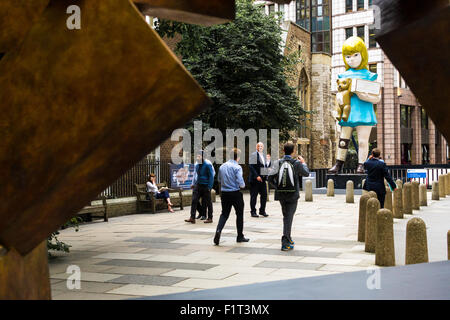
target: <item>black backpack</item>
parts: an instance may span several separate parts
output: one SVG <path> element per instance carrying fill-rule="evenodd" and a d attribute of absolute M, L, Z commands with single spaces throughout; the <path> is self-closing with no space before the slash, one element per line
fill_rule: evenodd
<path fill-rule="evenodd" d="M 292 162 L 288 160 L 280 160 L 279 165 L 278 173 L 276 178 L 277 192 L 296 192 L 297 190 L 295 184 L 295 177 L 294 179 L 295 172 L 293 162 Z"/>

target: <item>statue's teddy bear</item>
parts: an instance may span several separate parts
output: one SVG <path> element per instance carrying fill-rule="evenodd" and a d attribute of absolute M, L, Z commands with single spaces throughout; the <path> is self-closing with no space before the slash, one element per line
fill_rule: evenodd
<path fill-rule="evenodd" d="M 337 116 L 336 118 L 339 122 L 341 119 L 346 122 L 348 119 L 350 114 L 351 108 L 351 102 L 350 104 L 352 92 L 351 91 L 351 84 L 352 80 L 349 78 L 345 78 L 343 79 L 339 79 L 337 80 L 338 90 L 342 95 L 342 104 L 337 103 Z"/>

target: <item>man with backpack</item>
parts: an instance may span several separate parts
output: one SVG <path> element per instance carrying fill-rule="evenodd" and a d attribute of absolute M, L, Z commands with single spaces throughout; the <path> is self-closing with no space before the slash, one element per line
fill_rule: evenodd
<path fill-rule="evenodd" d="M 284 146 L 284 150 L 285 156 L 274 163 L 274 168 L 268 180 L 275 186 L 275 200 L 280 201 L 283 217 L 283 235 L 281 239 L 281 251 L 288 251 L 294 249 L 294 243 L 291 237 L 291 231 L 294 215 L 296 211 L 299 194 L 300 176 L 309 176 L 309 170 L 303 158 L 299 156 L 295 160 L 292 156 L 294 149 L 294 144 L 290 143 L 286 143 Z"/>

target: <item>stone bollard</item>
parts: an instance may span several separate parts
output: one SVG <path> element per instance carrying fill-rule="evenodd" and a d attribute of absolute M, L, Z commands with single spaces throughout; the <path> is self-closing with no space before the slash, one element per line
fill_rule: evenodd
<path fill-rule="evenodd" d="M 412 209 L 415 210 L 420 210 L 419 187 L 420 183 L 417 181 L 412 181 L 411 184 L 411 189 Z"/>
<path fill-rule="evenodd" d="M 445 184 L 446 188 L 446 195 L 450 195 L 450 173 L 447 173 L 446 176 L 446 180 Z"/>
<path fill-rule="evenodd" d="M 354 184 L 352 180 L 348 180 L 346 184 L 346 203 L 354 203 Z"/>
<path fill-rule="evenodd" d="M 439 186 L 439 197 L 441 198 L 445 198 L 446 196 L 446 180 L 444 176 L 444 175 L 440 174 L 438 178 Z"/>
<path fill-rule="evenodd" d="M 369 191 L 368 194 L 373 198 L 377 198 L 377 195 L 375 191 Z"/>
<path fill-rule="evenodd" d="M 411 196 L 412 198 L 411 187 L 411 183 L 408 182 L 403 185 L 402 193 L 403 191 L 402 202 L 403 210 L 403 214 L 412 214 L 412 201 Z"/>
<path fill-rule="evenodd" d="M 406 245 L 405 264 L 409 264 L 424 263 L 428 262 L 428 252 L 427 243 L 426 226 L 423 220 L 419 218 L 413 218 L 408 221 L 406 229 Z"/>
<path fill-rule="evenodd" d="M 365 239 L 365 252 L 375 253 L 377 236 L 377 213 L 380 208 L 380 204 L 377 198 L 371 198 L 367 201 L 366 214 Z"/>
<path fill-rule="evenodd" d="M 432 200 L 439 200 L 440 197 L 439 192 L 439 183 L 436 181 L 435 180 L 432 184 Z"/>
<path fill-rule="evenodd" d="M 366 241 L 365 240 L 365 231 L 366 217 L 366 213 L 367 201 L 371 198 L 369 194 L 363 194 L 360 198 L 359 207 L 359 211 L 358 232 L 358 240 L 356 241 L 362 242 Z"/>
<path fill-rule="evenodd" d="M 312 181 L 310 180 L 306 180 L 305 183 L 305 201 L 310 202 L 314 201 L 313 200 L 312 185 Z"/>
<path fill-rule="evenodd" d="M 396 188 L 398 189 L 394 190 L 393 201 L 393 214 L 394 218 L 403 219 L 402 197 L 402 191 L 400 188 Z"/>
<path fill-rule="evenodd" d="M 392 213 L 393 209 L 392 196 L 392 192 L 389 186 L 387 187 L 386 188 L 386 193 L 385 197 L 384 208 L 390 210 Z"/>
<path fill-rule="evenodd" d="M 375 264 L 379 266 L 395 266 L 395 252 L 394 243 L 393 220 L 393 215 L 391 211 L 387 209 L 380 209 L 377 214 L 377 226 L 376 251 Z"/>
<path fill-rule="evenodd" d="M 420 206 L 427 206 L 427 186 L 423 184 L 420 184 L 419 189 L 419 198 Z"/>
<path fill-rule="evenodd" d="M 397 179 L 396 182 L 397 188 L 402 189 L 403 188 L 403 184 L 401 180 L 399 179 Z"/>
<path fill-rule="evenodd" d="M 450 229 L 447 234 L 447 238 L 448 250 L 448 260 L 450 260 Z"/>
<path fill-rule="evenodd" d="M 334 181 L 331 179 L 329 179 L 327 185 L 327 196 L 330 197 L 334 197 Z"/>

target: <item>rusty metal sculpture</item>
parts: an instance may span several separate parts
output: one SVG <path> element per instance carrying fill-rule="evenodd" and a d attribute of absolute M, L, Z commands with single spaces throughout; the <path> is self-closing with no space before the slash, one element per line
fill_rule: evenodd
<path fill-rule="evenodd" d="M 450 119 L 449 110 L 450 92 L 448 79 L 449 69 L 448 58 L 450 54 L 450 37 L 448 33 L 450 26 L 450 4 L 448 0 L 423 1 L 419 0 L 376 0 L 372 3 L 378 7 L 380 16 L 378 21 L 380 25 L 376 33 L 376 39 L 385 53 L 399 71 L 438 129 L 449 143 L 450 139 Z"/>
<path fill-rule="evenodd" d="M 147 24 L 131 0 L 70 0 L 3 0 L 0 4 L 0 141 L 0 199 L 0 299 L 50 299 L 50 290 L 45 239 L 55 230 L 147 153 L 168 137 L 173 130 L 182 125 L 210 104 L 209 98 L 165 44 Z M 234 18 L 235 1 L 159 1 L 143 0 L 137 2 L 160 8 L 160 14 L 166 9 L 164 17 L 186 21 L 195 16 L 198 23 L 208 24 L 227 21 Z M 67 28 L 67 7 L 76 4 L 81 10 L 81 29 Z M 192 11 L 187 4 L 195 4 Z M 225 14 L 217 10 L 224 7 Z"/>

